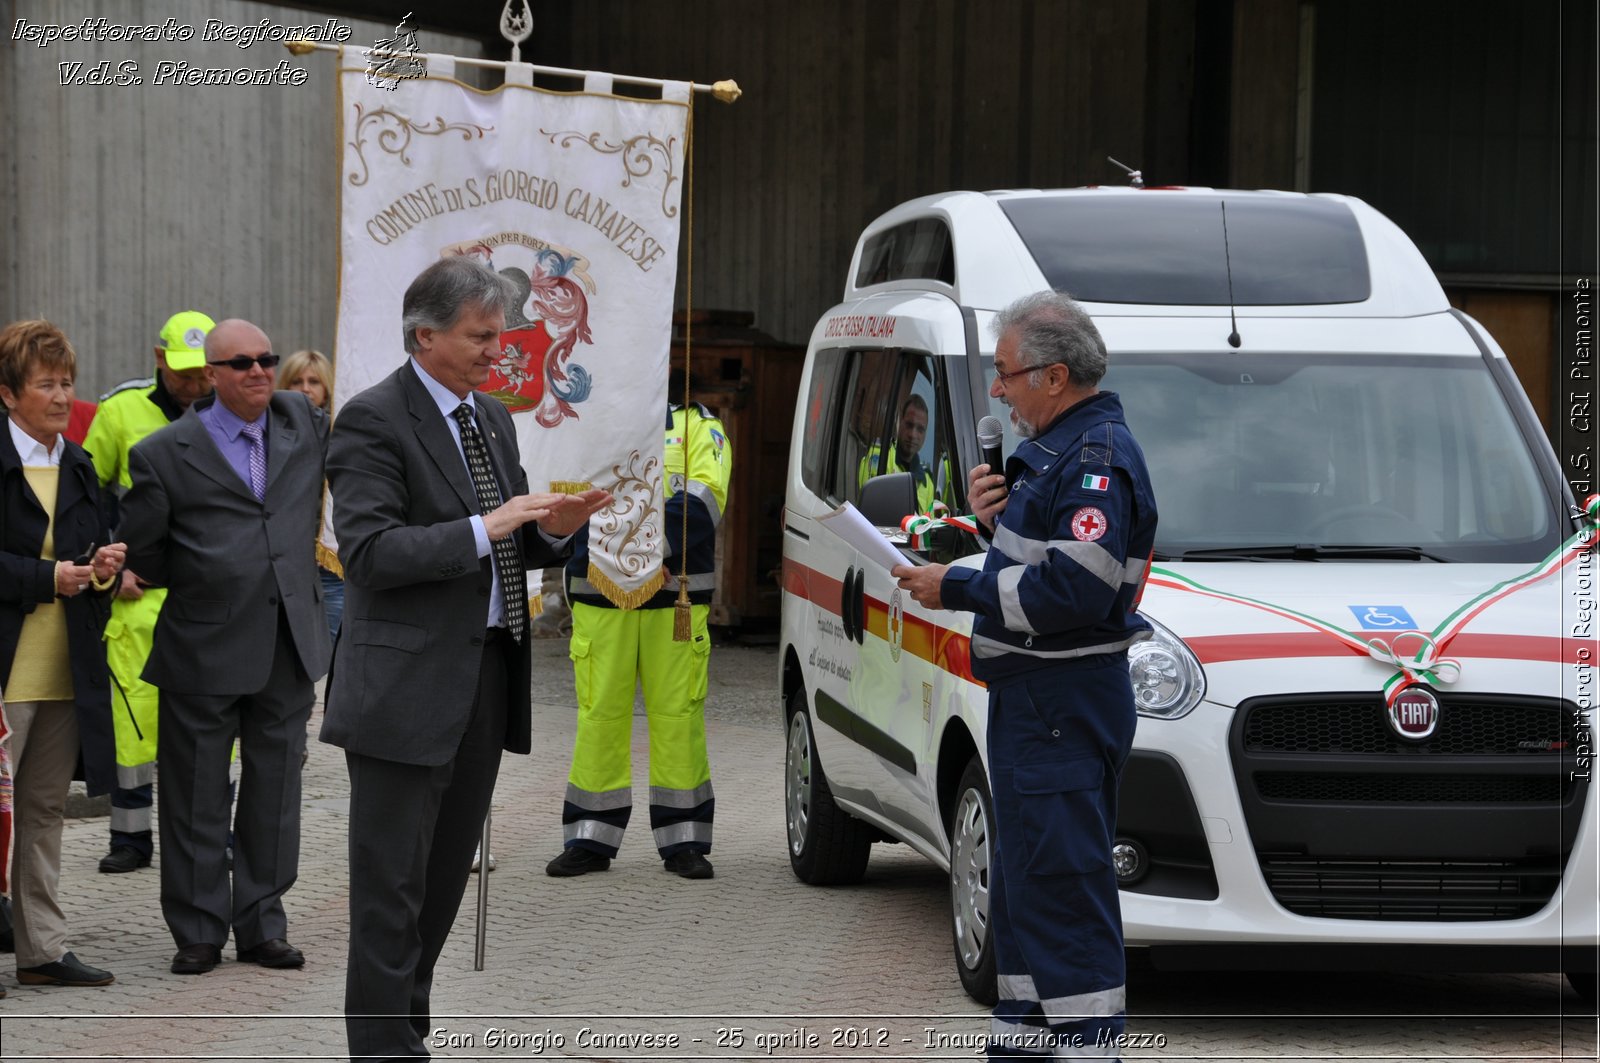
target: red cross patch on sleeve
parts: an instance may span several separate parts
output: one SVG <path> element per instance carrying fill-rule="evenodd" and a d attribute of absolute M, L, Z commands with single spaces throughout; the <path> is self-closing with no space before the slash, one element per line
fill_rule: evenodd
<path fill-rule="evenodd" d="M 1091 542 L 1096 541 L 1104 535 L 1108 527 L 1108 521 L 1103 511 L 1095 507 L 1082 507 L 1074 514 L 1069 523 L 1073 536 L 1080 541 Z"/>

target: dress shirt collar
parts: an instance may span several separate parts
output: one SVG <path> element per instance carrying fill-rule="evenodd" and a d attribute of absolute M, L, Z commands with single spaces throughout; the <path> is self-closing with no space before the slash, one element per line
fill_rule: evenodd
<path fill-rule="evenodd" d="M 222 433 L 229 442 L 236 441 L 247 423 L 260 424 L 264 430 L 266 428 L 266 410 L 253 422 L 245 421 L 219 401 L 213 401 L 208 408 L 214 424 Z"/>
<path fill-rule="evenodd" d="M 451 424 L 455 424 L 453 413 L 464 401 L 473 408 L 476 418 L 476 405 L 473 392 L 469 392 L 465 399 L 457 396 L 428 373 L 413 356 L 409 362 L 420 381 L 443 415 Z"/>
<path fill-rule="evenodd" d="M 64 436 L 58 435 L 53 448 L 47 448 L 23 430 L 14 420 L 7 418 L 7 422 L 13 443 L 23 466 L 59 466 L 64 452 Z"/>

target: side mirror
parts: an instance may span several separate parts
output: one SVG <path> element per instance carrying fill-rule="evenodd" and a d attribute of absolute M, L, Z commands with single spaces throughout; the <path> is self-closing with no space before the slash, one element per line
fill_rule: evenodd
<path fill-rule="evenodd" d="M 899 527 L 902 518 L 916 512 L 917 502 L 915 486 L 911 472 L 896 472 L 870 478 L 863 486 L 859 502 L 857 507 L 869 522 L 878 527 Z"/>

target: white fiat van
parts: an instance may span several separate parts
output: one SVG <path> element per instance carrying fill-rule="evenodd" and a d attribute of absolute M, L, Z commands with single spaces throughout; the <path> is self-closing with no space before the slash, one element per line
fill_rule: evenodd
<path fill-rule="evenodd" d="M 946 194 L 908 202 L 871 223 L 858 241 L 841 301 L 813 330 L 795 418 L 784 527 L 782 650 L 788 842 L 794 873 L 809 884 L 859 881 L 875 841 L 903 842 L 949 870 L 955 967 L 972 997 L 994 999 L 988 889 L 992 834 L 985 757 L 986 692 L 969 671 L 970 614 L 924 610 L 818 520 L 847 500 L 921 558 L 981 566 L 983 542 L 951 523 L 908 541 L 898 526 L 911 510 L 962 515 L 967 470 L 980 462 L 974 422 L 1007 413 L 991 398 L 994 313 L 1020 295 L 1048 287 L 1071 292 L 1093 315 L 1111 355 L 1104 388 L 1118 392 L 1152 473 L 1161 521 L 1142 610 L 1157 634 L 1129 652 L 1140 723 L 1122 783 L 1115 855 L 1128 947 L 1159 968 L 1385 968 L 1564 972 L 1592 1004 L 1598 946 L 1596 805 L 1590 782 L 1595 716 L 1592 537 L 1503 351 L 1479 324 L 1453 309 L 1418 250 L 1397 227 L 1361 201 L 1337 196 L 1188 189 L 1093 189 Z"/>

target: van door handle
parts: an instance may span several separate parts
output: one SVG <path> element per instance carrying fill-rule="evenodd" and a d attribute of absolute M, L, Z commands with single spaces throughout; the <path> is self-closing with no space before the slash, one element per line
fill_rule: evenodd
<path fill-rule="evenodd" d="M 851 565 L 847 570 L 841 586 L 840 615 L 841 621 L 847 640 L 854 640 L 855 636 L 853 626 L 854 616 L 853 595 L 855 567 Z"/>
<path fill-rule="evenodd" d="M 853 597 L 855 612 L 855 637 L 858 644 L 864 645 L 865 612 L 864 595 L 864 567 L 856 571 Z"/>

